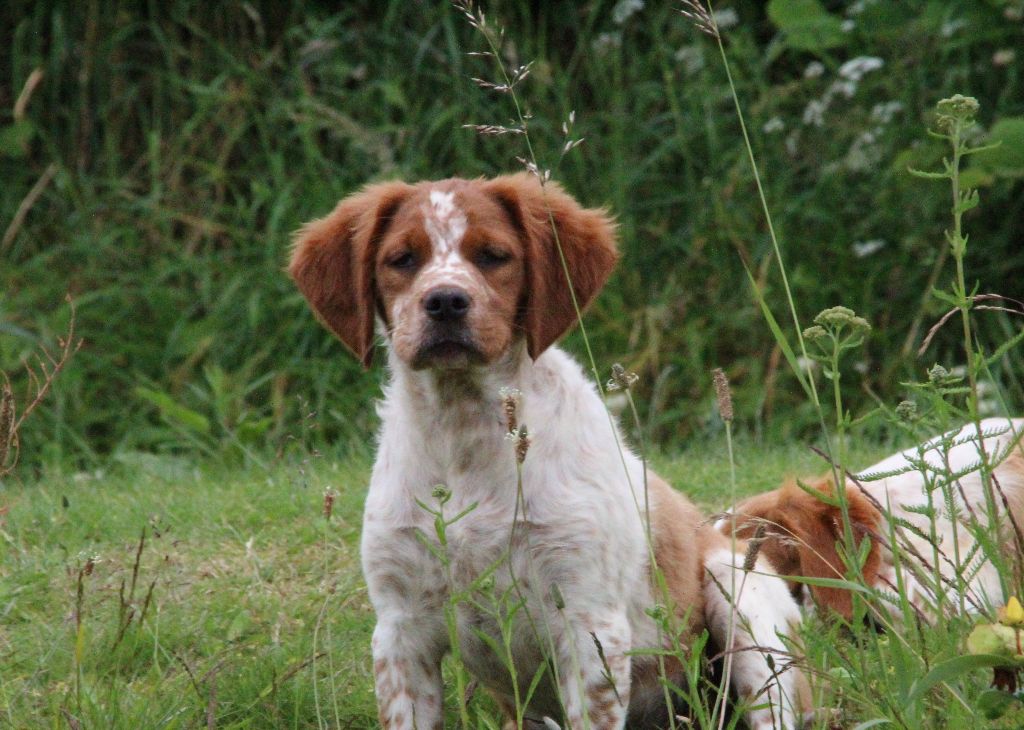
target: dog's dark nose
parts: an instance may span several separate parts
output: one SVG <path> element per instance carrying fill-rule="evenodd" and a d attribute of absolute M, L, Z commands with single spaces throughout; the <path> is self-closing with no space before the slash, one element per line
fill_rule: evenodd
<path fill-rule="evenodd" d="M 436 321 L 458 321 L 465 317 L 469 309 L 471 301 L 467 293 L 459 289 L 451 288 L 439 288 L 428 292 L 423 301 L 424 308 L 429 317 Z"/>

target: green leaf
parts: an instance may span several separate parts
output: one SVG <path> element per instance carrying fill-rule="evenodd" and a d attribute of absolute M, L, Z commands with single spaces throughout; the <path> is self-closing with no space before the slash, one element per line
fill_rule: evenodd
<path fill-rule="evenodd" d="M 912 684 L 907 695 L 904 706 L 912 705 L 922 698 L 926 693 L 939 684 L 955 680 L 964 675 L 978 669 L 1002 666 L 1006 665 L 1006 657 L 987 654 L 970 654 L 959 656 L 936 665 L 923 677 Z"/>
<path fill-rule="evenodd" d="M 971 158 L 970 169 L 976 169 L 993 174 L 998 177 L 1018 179 L 1024 178 L 1024 117 L 1008 117 L 996 121 L 989 133 L 988 141 L 994 144 L 999 144 L 997 148 L 976 151 Z"/>
<path fill-rule="evenodd" d="M 818 0 L 771 0 L 767 7 L 768 17 L 784 35 L 784 43 L 792 49 L 815 52 L 843 45 L 845 38 L 841 20 L 836 16 L 829 14 Z"/>
<path fill-rule="evenodd" d="M 1017 699 L 1013 694 L 1005 691 L 989 688 L 980 693 L 977 699 L 977 707 L 987 719 L 998 719 L 1004 715 L 1012 702 Z"/>
<path fill-rule="evenodd" d="M 0 128 L 0 156 L 16 158 L 24 158 L 28 153 L 29 145 L 36 132 L 30 120 L 22 119 L 4 127 Z"/>
<path fill-rule="evenodd" d="M 207 436 L 210 432 L 210 424 L 208 419 L 201 414 L 178 403 L 169 394 L 140 386 L 135 388 L 135 394 L 142 399 L 157 407 L 162 418 L 172 423 L 182 426 L 195 433 Z"/>
<path fill-rule="evenodd" d="M 806 393 L 810 396 L 810 388 L 805 378 L 795 354 L 786 336 L 779 325 L 767 304 L 757 283 L 745 262 L 743 262 L 744 269 L 766 321 L 771 331 L 798 381 Z"/>
<path fill-rule="evenodd" d="M 926 179 L 949 179 L 950 175 L 944 172 L 940 173 L 930 172 L 919 170 L 908 166 L 907 171 L 913 176 Z"/>

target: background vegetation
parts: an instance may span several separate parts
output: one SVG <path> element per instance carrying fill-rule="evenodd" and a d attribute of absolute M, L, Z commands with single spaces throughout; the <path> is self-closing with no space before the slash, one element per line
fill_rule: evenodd
<path fill-rule="evenodd" d="M 67 325 L 66 292 L 74 295 L 84 345 L 23 435 L 26 459 L 91 461 L 110 453 L 163 449 L 234 453 L 285 446 L 313 411 L 320 441 L 365 446 L 379 374 L 363 372 L 312 319 L 282 271 L 291 231 L 370 179 L 488 175 L 518 169 L 519 139 L 479 136 L 463 124 L 508 122 L 508 99 L 478 88 L 469 78 L 486 73 L 472 31 L 446 3 L 127 3 L 8 2 L 0 10 L 0 218 L 0 366 L 17 377 L 20 360 Z M 1004 140 L 1003 147 L 971 168 L 985 201 L 968 221 L 975 242 L 967 278 L 1005 295 L 1020 295 L 1024 257 L 1024 104 L 1022 3 L 1002 1 L 827 2 L 725 2 L 718 10 L 803 318 L 841 300 L 875 325 L 863 357 L 845 379 L 855 413 L 879 398 L 894 404 L 901 395 L 900 381 L 945 358 L 956 335 L 941 336 L 921 359 L 913 353 L 943 306 L 926 293 L 950 277 L 941 241 L 946 203 L 904 170 L 934 164 L 943 147 L 920 141 L 935 101 L 960 90 L 982 100 L 982 126 Z M 759 272 L 773 305 L 783 301 L 766 264 L 770 248 L 716 51 L 670 4 L 626 2 L 490 3 L 488 11 L 510 29 L 503 48 L 509 59 L 535 63 L 520 91 L 533 115 L 531 128 L 542 162 L 557 163 L 563 121 L 573 109 L 584 144 L 566 157 L 554 174 L 585 203 L 610 206 L 621 222 L 624 264 L 589 317 L 600 364 L 622 361 L 642 376 L 639 401 L 651 437 L 665 445 L 718 426 L 710 395 L 710 367 L 725 366 L 738 392 L 737 416 L 749 426 L 801 430 L 814 420 L 750 296 L 740 259 Z M 1010 353 L 999 373 L 1013 402 L 1021 403 L 1021 355 Z M 994 313 L 981 320 L 983 336 L 1012 332 L 1009 319 Z"/>

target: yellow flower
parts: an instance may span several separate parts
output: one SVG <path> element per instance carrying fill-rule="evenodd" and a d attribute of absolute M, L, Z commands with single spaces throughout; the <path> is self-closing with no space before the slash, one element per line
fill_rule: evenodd
<path fill-rule="evenodd" d="M 1010 597 L 1005 608 L 998 609 L 998 615 L 1000 623 L 1009 626 L 1020 626 L 1024 625 L 1024 607 L 1016 597 Z"/>

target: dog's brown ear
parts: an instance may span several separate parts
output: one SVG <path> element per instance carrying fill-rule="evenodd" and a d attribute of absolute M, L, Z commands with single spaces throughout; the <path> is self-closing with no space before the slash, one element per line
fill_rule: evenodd
<path fill-rule="evenodd" d="M 541 185 L 534 175 L 522 173 L 496 178 L 485 184 L 485 189 L 502 204 L 521 233 L 525 252 L 527 293 L 523 305 L 523 321 L 529 354 L 534 360 L 577 322 L 577 305 L 581 312 L 592 300 L 613 270 L 617 259 L 614 223 L 604 210 L 585 209 L 553 182 Z"/>
<path fill-rule="evenodd" d="M 843 579 L 846 574 L 846 568 L 836 546 L 844 539 L 841 510 L 804 492 L 792 497 L 798 505 L 794 510 L 799 525 L 798 548 L 800 559 L 800 573 L 807 577 Z M 856 488 L 848 488 L 846 492 L 847 506 L 854 538 L 859 546 L 865 540 L 869 541 L 868 555 L 862 569 L 863 580 L 870 585 L 877 577 L 881 558 L 879 546 L 874 536 L 878 534 L 880 513 Z M 817 603 L 830 609 L 848 620 L 852 617 L 852 597 L 849 591 L 841 588 L 811 585 L 811 591 Z M 817 487 L 828 494 L 835 494 L 830 480 Z"/>
<path fill-rule="evenodd" d="M 376 246 L 398 207 L 412 191 L 412 187 L 403 182 L 375 184 L 345 199 L 326 217 L 309 222 L 297 232 L 288 271 L 320 320 L 356 355 L 366 368 L 372 360 L 375 301 L 373 275 Z"/>
<path fill-rule="evenodd" d="M 749 540 L 760 537 L 758 552 L 766 558 L 779 576 L 800 575 L 800 561 L 793 530 L 786 507 L 789 494 L 786 489 L 777 489 L 748 498 L 736 505 L 731 516 L 724 516 L 722 523 L 722 532 L 728 536 L 734 530 L 736 538 Z"/>

